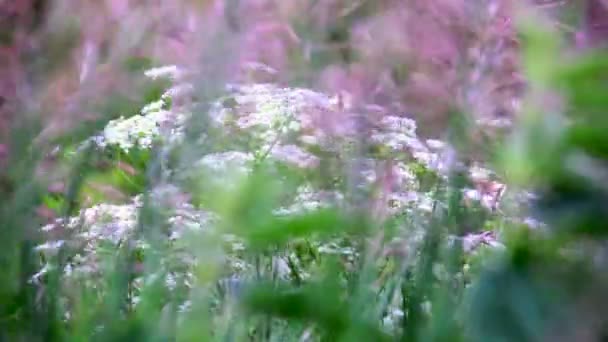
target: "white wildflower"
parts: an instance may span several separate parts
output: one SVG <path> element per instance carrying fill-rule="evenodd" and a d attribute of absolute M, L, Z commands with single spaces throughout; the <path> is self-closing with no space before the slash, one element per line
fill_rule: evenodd
<path fill-rule="evenodd" d="M 251 170 L 251 164 L 255 158 L 252 154 L 238 151 L 230 151 L 228 152 L 223 152 L 206 155 L 196 163 L 196 167 L 202 167 L 207 171 L 211 172 L 215 175 L 225 175 L 228 173 L 233 173 L 239 175 L 248 174 Z"/>
<path fill-rule="evenodd" d="M 176 280 L 174 275 L 172 274 L 167 274 L 165 280 L 165 284 L 169 290 L 174 290 L 177 286 L 177 280 Z"/>
<path fill-rule="evenodd" d="M 437 154 L 421 151 L 417 151 L 412 154 L 414 158 L 415 159 L 419 162 L 426 167 L 432 170 L 437 163 L 438 158 Z"/>
<path fill-rule="evenodd" d="M 271 153 L 272 157 L 278 160 L 295 166 L 301 168 L 305 168 L 305 169 L 318 167 L 319 163 L 319 158 L 312 154 L 295 145 L 277 145 L 272 148 Z"/>
<path fill-rule="evenodd" d="M 180 84 L 172 87 L 168 89 L 162 94 L 161 98 L 162 100 L 173 99 L 189 94 L 194 90 L 194 86 L 191 84 L 184 83 L 186 84 Z"/>
<path fill-rule="evenodd" d="M 381 119 L 380 124 L 385 130 L 393 132 L 399 132 L 407 134 L 411 136 L 415 135 L 416 128 L 416 124 L 414 120 L 408 118 L 393 116 L 385 116 Z"/>
<path fill-rule="evenodd" d="M 126 151 L 136 146 L 144 148 L 149 148 L 153 138 L 159 136 L 160 133 L 159 128 L 161 116 L 148 117 L 140 115 L 137 115 L 127 119 L 122 118 L 109 122 L 105 128 L 103 134 L 105 144 L 116 145 Z"/>
<path fill-rule="evenodd" d="M 175 79 L 182 74 L 180 70 L 176 65 L 168 65 L 166 66 L 158 67 L 146 70 L 144 73 L 145 76 L 150 78 L 155 79 L 163 77 L 167 77 L 173 79 Z"/>
<path fill-rule="evenodd" d="M 512 126 L 513 125 L 513 121 L 512 119 L 504 118 L 493 118 L 489 119 L 485 118 L 487 119 L 480 119 L 475 122 L 480 126 L 484 126 L 492 128 L 508 128 Z M 516 104 L 513 106 L 516 107 L 520 105 Z"/>
<path fill-rule="evenodd" d="M 496 250 L 505 248 L 503 244 L 497 241 L 492 232 L 487 231 L 485 232 L 469 234 L 461 238 L 460 237 L 452 239 L 451 244 L 456 239 L 461 241 L 463 250 L 465 253 L 469 253 L 473 252 L 482 245 L 490 247 L 496 249 Z"/>
<path fill-rule="evenodd" d="M 531 217 L 525 217 L 522 222 L 529 227 L 533 229 L 537 229 L 545 227 L 545 224 L 542 222 Z"/>
<path fill-rule="evenodd" d="M 158 100 L 150 103 L 146 105 L 142 108 L 141 112 L 143 115 L 161 111 L 165 103 L 163 100 Z"/>
<path fill-rule="evenodd" d="M 407 140 L 411 138 L 406 135 L 399 133 L 385 133 L 380 132 L 376 133 L 372 133 L 370 139 L 373 143 L 384 145 L 390 148 L 395 151 L 403 150 L 407 145 Z"/>
<path fill-rule="evenodd" d="M 398 309 L 391 309 L 383 319 L 383 325 L 390 329 L 394 329 L 395 327 L 399 325 L 404 316 L 405 316 L 402 310 Z"/>
<path fill-rule="evenodd" d="M 434 201 L 432 197 L 427 194 L 417 194 L 417 204 L 417 208 L 421 210 L 429 213 L 433 211 Z"/>
<path fill-rule="evenodd" d="M 144 106 L 139 114 L 126 118 L 123 116 L 108 123 L 101 134 L 94 137 L 88 140 L 101 148 L 111 145 L 117 146 L 127 152 L 134 147 L 147 148 L 151 148 L 153 141 L 157 138 L 162 138 L 170 143 L 174 143 L 179 142 L 183 135 L 184 126 L 189 115 L 182 113 L 165 110 L 162 108 L 166 105 L 165 96 Z"/>
<path fill-rule="evenodd" d="M 244 63 L 243 68 L 248 71 L 260 71 L 268 74 L 273 75 L 277 74 L 279 72 L 277 70 L 263 63 L 257 62 L 248 62 Z"/>
<path fill-rule="evenodd" d="M 411 119 L 394 116 L 384 116 L 379 123 L 380 128 L 374 131 L 371 136 L 371 142 L 389 147 L 392 151 L 400 151 L 407 150 L 411 152 L 428 152 L 428 148 L 418 139 L 415 132 L 416 128 L 415 122 Z"/>
<path fill-rule="evenodd" d="M 266 147 L 276 142 L 284 142 L 283 139 L 306 131 L 307 138 L 310 144 L 318 144 L 318 137 L 316 132 L 310 132 L 314 129 L 312 115 L 319 110 L 330 112 L 330 102 L 327 96 L 309 90 L 296 88 L 283 88 L 270 84 L 252 84 L 232 87 L 231 108 L 224 108 L 224 101 L 219 101 L 215 103 L 211 112 L 216 122 L 221 125 L 234 124 L 236 128 L 257 139 Z"/>
<path fill-rule="evenodd" d="M 245 244 L 243 240 L 234 235 L 230 234 L 223 234 L 222 237 L 223 241 L 229 244 L 232 251 L 241 251 L 245 250 Z"/>
<path fill-rule="evenodd" d="M 34 248 L 36 251 L 47 252 L 52 252 L 54 253 L 58 251 L 60 247 L 64 245 L 65 241 L 63 240 L 59 240 L 57 241 L 49 241 L 37 246 Z"/>
<path fill-rule="evenodd" d="M 375 181 L 376 183 L 377 177 L 376 170 L 372 169 L 364 169 L 360 171 L 360 175 L 361 175 L 364 181 L 365 185 L 369 185 L 374 183 Z"/>
<path fill-rule="evenodd" d="M 36 284 L 40 283 L 41 278 L 45 275 L 47 274 L 53 269 L 51 265 L 47 263 L 47 264 L 44 265 L 42 269 L 33 275 L 32 276 L 29 281 L 31 283 Z"/>
<path fill-rule="evenodd" d="M 480 167 L 476 165 L 477 166 L 474 166 L 469 169 L 469 173 L 471 180 L 475 182 L 484 181 L 490 179 L 492 173 L 490 170 Z"/>
<path fill-rule="evenodd" d="M 299 139 L 301 142 L 307 145 L 317 145 L 319 144 L 319 140 L 316 136 L 312 135 L 301 135 Z"/>
<path fill-rule="evenodd" d="M 394 213 L 407 207 L 416 202 L 417 199 L 419 198 L 415 192 L 399 192 L 397 193 L 392 193 L 388 195 L 388 202 L 389 210 Z"/>
<path fill-rule="evenodd" d="M 349 247 L 341 246 L 334 242 L 330 242 L 322 245 L 317 249 L 318 252 L 322 254 L 342 255 L 349 256 L 355 256 L 358 254 L 353 247 Z"/>
<path fill-rule="evenodd" d="M 138 209 L 133 205 L 118 205 L 100 204 L 84 210 L 83 214 L 85 230 L 79 235 L 86 239 L 102 239 L 110 241 L 117 244 L 121 241 L 125 240 L 134 229 L 137 223 L 137 217 Z"/>
<path fill-rule="evenodd" d="M 185 313 L 189 311 L 191 309 L 192 305 L 191 301 L 189 300 L 187 300 L 178 307 L 178 312 L 181 313 Z"/>
<path fill-rule="evenodd" d="M 437 151 L 441 150 L 446 147 L 446 143 L 442 141 L 434 139 L 427 139 L 426 141 L 426 145 L 430 148 L 435 151 Z"/>
<path fill-rule="evenodd" d="M 292 204 L 289 206 L 280 208 L 274 211 L 275 215 L 285 216 L 286 215 L 295 215 L 331 207 L 335 202 L 340 203 L 343 199 L 343 195 L 337 192 L 321 191 L 316 191 L 309 185 L 303 185 L 298 187 L 297 192 Z"/>
<path fill-rule="evenodd" d="M 465 198 L 470 200 L 477 201 L 481 201 L 482 199 L 482 195 L 478 190 L 472 189 L 463 189 L 463 194 Z"/>
<path fill-rule="evenodd" d="M 411 189 L 415 188 L 417 182 L 417 178 L 410 166 L 402 162 L 398 162 L 393 168 L 393 171 L 396 177 L 397 182 L 400 186 L 404 186 Z"/>

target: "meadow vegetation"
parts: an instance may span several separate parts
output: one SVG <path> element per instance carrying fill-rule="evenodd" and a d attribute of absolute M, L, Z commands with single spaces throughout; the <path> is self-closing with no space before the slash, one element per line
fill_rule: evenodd
<path fill-rule="evenodd" d="M 58 1 L 37 10 L 45 14 L 31 33 L 31 53 L 50 47 L 43 59 L 21 52 L 19 64 L 30 78 L 12 80 L 24 86 L 11 99 L 11 115 L 0 116 L 0 166 L 0 341 L 603 341 L 608 339 L 605 303 L 608 178 L 608 143 L 605 93 L 608 57 L 600 47 L 575 48 L 578 35 L 563 26 L 576 27 L 581 10 L 567 1 L 565 10 L 548 13 L 543 5 L 516 6 L 507 1 L 447 1 L 401 3 L 392 1 L 312 1 L 306 6 L 294 1 L 185 1 L 170 5 L 138 5 L 109 1 L 79 3 L 82 18 L 60 23 L 72 1 Z"/>

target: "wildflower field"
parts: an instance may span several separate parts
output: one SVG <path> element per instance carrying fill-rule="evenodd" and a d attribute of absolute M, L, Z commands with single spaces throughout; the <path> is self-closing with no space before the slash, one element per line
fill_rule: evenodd
<path fill-rule="evenodd" d="M 25 18 L 25 13 L 44 13 L 19 22 L 7 35 L 13 79 L 0 84 L 0 100 L 10 88 L 10 101 L 0 103 L 0 307 L 0 341 L 608 341 L 607 296 L 608 142 L 605 92 L 608 61 L 597 32 L 585 28 L 585 20 L 600 18 L 603 1 L 515 4 L 508 1 L 412 1 L 309 1 L 177 1 L 173 4 L 139 4 L 110 0 L 96 2 L 59 0 L 41 7 L 17 0 L 23 7 L 6 5 L 7 18 Z"/>

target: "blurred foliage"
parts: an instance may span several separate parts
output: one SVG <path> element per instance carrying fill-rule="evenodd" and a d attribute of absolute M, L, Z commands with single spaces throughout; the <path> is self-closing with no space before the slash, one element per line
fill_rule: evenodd
<path fill-rule="evenodd" d="M 425 142 L 417 137 L 410 121 L 383 113 L 377 121 L 388 127 L 369 127 L 349 117 L 337 117 L 335 126 L 318 124 L 313 133 L 301 123 L 320 108 L 321 116 L 346 112 L 344 103 L 312 92 L 261 86 L 246 94 L 220 99 L 220 109 L 205 104 L 220 91 L 203 74 L 194 76 L 196 104 L 163 98 L 179 81 L 135 81 L 137 95 L 102 95 L 99 118 L 51 141 L 59 150 L 53 160 L 64 183 L 60 190 L 51 191 L 41 173 L 49 148 L 38 140 L 44 126 L 24 114 L 12 127 L 7 161 L 0 175 L 0 340 L 15 341 L 202 341 L 369 341 L 601 341 L 608 338 L 605 307 L 606 230 L 608 191 L 608 120 L 602 113 L 608 106 L 604 99 L 608 56 L 601 50 L 572 53 L 564 40 L 541 19 L 525 14 L 519 22 L 523 68 L 528 86 L 521 116 L 509 137 L 488 154 L 496 159 L 496 172 L 506 177 L 515 194 L 528 193 L 531 199 L 513 201 L 541 224 L 526 224 L 494 198 L 467 196 L 474 187 L 495 187 L 498 182 L 473 174 L 470 157 L 474 128 L 465 115 L 455 115 L 448 141 Z M 134 136 L 125 133 L 129 148 L 108 139 L 109 132 L 94 136 L 112 120 L 123 122 L 138 115 L 145 121 L 166 115 L 190 111 L 189 120 L 153 137 L 145 135 L 160 129 L 159 120 Z M 327 29 L 309 32 L 305 22 L 299 34 L 320 34 L 332 43 L 349 40 L 349 28 L 377 3 L 365 0 Z M 295 137 L 301 135 L 330 137 L 332 142 L 302 149 Z M 371 161 L 405 168 L 398 176 L 373 164 L 373 181 L 367 181 L 364 164 Z M 127 59 L 123 66 L 135 75 L 153 64 L 145 58 Z M 43 204 L 58 217 L 45 226 L 38 212 Z M 343 63 L 355 63 L 358 56 L 344 48 L 338 50 Z M 286 97 L 297 94 L 296 104 L 279 102 L 272 91 Z M 334 57 L 315 56 L 310 65 L 327 65 Z M 110 141 L 102 148 L 87 138 L 103 136 Z M 62 44 L 49 39 L 53 54 L 65 52 Z M 447 143 L 451 146 L 441 154 L 428 146 Z M 297 163 L 301 156 L 322 171 Z M 327 133 L 344 127 L 352 136 Z M 218 115 L 235 115 L 218 126 Z M 389 195 L 410 196 L 415 199 L 383 198 Z M 150 104 L 158 105 L 147 112 L 139 109 Z M 273 148 L 288 147 L 281 156 Z M 324 191 L 307 191 L 310 184 Z"/>

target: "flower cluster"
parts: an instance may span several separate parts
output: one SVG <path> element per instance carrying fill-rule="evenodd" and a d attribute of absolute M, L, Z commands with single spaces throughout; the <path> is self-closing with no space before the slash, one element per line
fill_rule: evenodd
<path fill-rule="evenodd" d="M 158 111 L 151 111 L 145 114 L 136 115 L 126 119 L 122 117 L 116 120 L 112 120 L 105 128 L 101 137 L 95 141 L 100 147 L 104 147 L 108 145 L 112 145 L 117 146 L 127 152 L 132 148 L 137 147 L 146 149 L 151 147 L 154 139 L 160 135 L 160 126 L 169 120 L 169 116 L 167 111 L 163 111 L 159 109 Z M 152 108 L 148 108 L 150 111 Z"/>
<path fill-rule="evenodd" d="M 300 170 L 306 175 L 320 171 L 322 164 L 332 165 L 338 173 L 349 167 L 349 150 L 357 138 L 357 119 L 362 117 L 340 99 L 306 89 L 284 88 L 271 84 L 229 86 L 228 95 L 212 103 L 209 115 L 212 124 L 224 132 L 234 133 L 246 142 L 240 146 L 231 142 L 225 150 L 212 149 L 196 157 L 168 167 L 171 175 L 162 186 L 158 186 L 149 193 L 150 201 L 168 215 L 159 218 L 166 234 L 166 247 L 180 262 L 187 274 L 173 271 L 167 261 L 163 261 L 167 288 L 174 289 L 180 282 L 191 284 L 195 266 L 210 257 L 207 250 L 183 249 L 202 234 L 221 246 L 217 255 L 228 290 L 241 283 L 254 267 L 247 257 L 248 244 L 239 237 L 217 230 L 223 219 L 214 206 L 218 193 L 231 191 L 251 174 L 258 163 L 268 160 Z M 409 220 L 428 220 L 437 204 L 431 189 L 422 187 L 421 177 L 433 174 L 442 183 L 450 168 L 449 145 L 439 140 L 422 140 L 417 135 L 415 122 L 409 118 L 384 114 L 370 128 L 366 143 L 383 153 L 363 152 L 357 158 L 357 166 L 352 168 L 358 175 L 354 190 L 332 185 L 317 187 L 318 183 L 308 178 L 300 183 L 294 192 L 281 194 L 283 200 L 271 213 L 283 217 L 304 214 L 328 207 L 348 207 L 349 196 L 344 191 L 359 191 L 370 195 L 369 203 L 380 224 L 392 220 L 397 223 L 397 236 L 381 249 L 386 254 L 401 255 L 403 250 L 414 250 L 422 241 L 422 230 L 410 228 L 425 226 L 420 222 L 413 224 L 397 218 L 407 216 Z M 123 205 L 100 204 L 83 210 L 75 217 L 58 221 L 42 228 L 49 236 L 49 241 L 37 248 L 48 259 L 61 248 L 69 248 L 74 254 L 64 269 L 69 279 L 75 275 L 93 277 L 103 272 L 104 258 L 126 244 L 131 244 L 145 255 L 150 246 L 138 231 L 144 196 L 140 195 Z M 179 106 L 173 100 L 191 92 L 192 86 L 183 82 L 168 89 L 160 99 L 147 105 L 135 116 L 111 121 L 94 141 L 99 147 L 116 146 L 128 154 L 133 148 L 148 149 L 156 139 L 164 147 L 180 147 L 188 120 L 198 120 L 189 106 Z M 272 267 L 280 278 L 289 278 L 296 272 L 300 280 L 311 276 L 311 270 L 302 265 L 307 263 L 292 251 L 273 256 Z M 477 188 L 464 190 L 465 198 L 494 210 L 496 204 L 481 184 L 494 182 L 493 175 L 483 168 L 475 166 L 470 171 L 470 177 Z M 318 254 L 338 256 L 346 263 L 354 264 L 359 255 L 358 249 L 338 236 L 323 242 L 315 241 L 310 243 Z M 462 238 L 468 253 L 481 244 L 496 246 L 495 239 L 472 235 Z M 149 71 L 147 76 L 179 78 L 179 69 L 169 67 Z M 36 277 L 41 277 L 52 268 L 50 262 Z M 389 321 L 401 319 L 396 312 L 385 319 Z M 138 285 L 146 280 L 137 278 Z"/>
<path fill-rule="evenodd" d="M 328 208 L 334 205 L 339 205 L 344 200 L 343 196 L 339 192 L 317 191 L 313 189 L 310 185 L 303 185 L 296 190 L 296 194 L 291 205 L 274 210 L 276 215 L 295 215 L 313 211 L 324 208 Z"/>
<path fill-rule="evenodd" d="M 56 237 L 37 247 L 38 250 L 49 258 L 56 254 L 58 249 L 65 246 L 74 252 L 76 256 L 66 265 L 66 269 L 72 274 L 95 274 L 99 272 L 99 265 L 103 262 L 104 252 L 110 250 L 115 252 L 122 244 L 134 242 L 138 248 L 146 248 L 147 244 L 136 234 L 138 223 L 138 215 L 142 205 L 142 196 L 137 196 L 129 203 L 120 205 L 108 204 L 100 204 L 81 210 L 78 215 L 67 219 L 59 219 L 54 222 L 43 227 L 42 230 L 50 237 Z M 212 220 L 208 213 L 199 212 L 181 203 L 181 208 L 177 208 L 168 220 L 170 240 L 175 240 L 181 237 L 185 230 L 198 231 L 211 228 Z"/>
<path fill-rule="evenodd" d="M 306 96 L 311 94 L 298 90 L 293 90 L 289 88 L 280 88 L 270 84 L 254 84 L 256 85 L 233 86 L 232 94 L 228 97 L 233 101 L 232 107 L 223 106 L 228 101 L 224 100 L 216 104 L 216 113 L 212 113 L 218 123 L 225 125 L 234 125 L 239 129 L 254 135 L 265 146 L 273 145 L 283 135 L 293 132 L 298 132 L 301 128 L 298 116 L 307 105 Z"/>
<path fill-rule="evenodd" d="M 169 143 L 178 143 L 182 140 L 186 123 L 190 115 L 178 108 L 170 108 L 170 103 L 192 92 L 192 85 L 185 83 L 181 83 L 166 90 L 159 99 L 144 106 L 138 114 L 127 117 L 122 116 L 108 123 L 101 134 L 90 139 L 100 148 L 104 148 L 108 146 L 115 146 L 127 152 L 131 149 L 136 148 L 149 149 L 155 140 L 162 139 Z M 169 77 L 176 80 L 183 72 L 175 66 L 169 66 L 149 70 L 144 74 L 151 78 Z"/>

